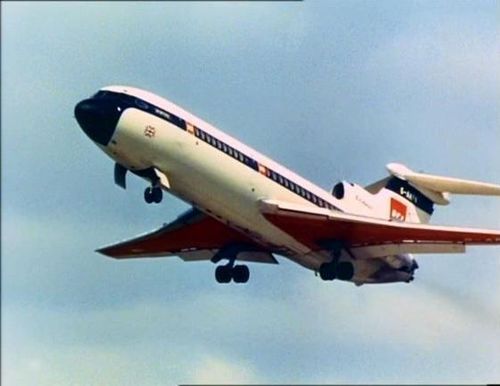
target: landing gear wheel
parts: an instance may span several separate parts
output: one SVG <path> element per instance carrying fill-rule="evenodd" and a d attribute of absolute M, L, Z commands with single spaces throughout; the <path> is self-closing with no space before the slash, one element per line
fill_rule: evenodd
<path fill-rule="evenodd" d="M 156 203 L 160 203 L 162 201 L 163 193 L 161 188 L 159 187 L 155 187 L 153 188 L 152 189 L 152 201 Z"/>
<path fill-rule="evenodd" d="M 237 265 L 233 267 L 232 275 L 235 283 L 246 283 L 249 279 L 249 275 L 250 275 L 248 267 L 245 265 Z"/>
<path fill-rule="evenodd" d="M 339 262 L 336 268 L 337 276 L 338 280 L 344 280 L 346 281 L 351 280 L 354 275 L 354 267 L 352 263 L 350 262 Z"/>
<path fill-rule="evenodd" d="M 225 265 L 221 265 L 216 268 L 215 273 L 215 277 L 217 282 L 220 283 L 228 283 L 231 281 L 232 271 L 231 267 Z"/>
<path fill-rule="evenodd" d="M 320 265 L 319 272 L 320 276 L 322 280 L 329 281 L 334 280 L 336 276 L 336 272 L 335 265 L 332 263 L 323 263 Z"/>
<path fill-rule="evenodd" d="M 145 189 L 144 194 L 144 198 L 145 202 L 149 204 L 153 202 L 153 189 L 150 187 L 149 187 Z"/>

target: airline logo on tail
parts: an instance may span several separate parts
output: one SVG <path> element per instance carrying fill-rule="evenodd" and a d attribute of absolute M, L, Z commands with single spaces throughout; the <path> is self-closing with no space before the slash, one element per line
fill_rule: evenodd
<path fill-rule="evenodd" d="M 406 220 L 407 208 L 404 204 L 395 199 L 391 198 L 390 213 L 390 219 L 393 220 L 403 222 Z"/>

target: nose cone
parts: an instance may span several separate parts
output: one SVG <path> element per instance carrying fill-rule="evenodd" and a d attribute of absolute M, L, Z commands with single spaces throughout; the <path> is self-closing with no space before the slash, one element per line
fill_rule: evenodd
<path fill-rule="evenodd" d="M 77 104 L 74 111 L 77 122 L 90 139 L 105 146 L 109 143 L 114 132 L 122 110 L 116 104 L 109 101 L 94 99 L 85 99 Z"/>

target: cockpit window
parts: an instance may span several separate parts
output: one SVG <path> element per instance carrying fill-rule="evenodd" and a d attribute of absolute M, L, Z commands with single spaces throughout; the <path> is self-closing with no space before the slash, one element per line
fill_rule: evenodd
<path fill-rule="evenodd" d="M 98 92 L 91 97 L 97 99 L 103 98 L 110 93 L 107 91 L 102 91 L 102 90 Z"/>
<path fill-rule="evenodd" d="M 136 98 L 135 99 L 134 101 L 136 105 L 137 106 L 142 109 L 146 109 L 148 108 L 148 104 L 144 101 L 140 99 Z"/>

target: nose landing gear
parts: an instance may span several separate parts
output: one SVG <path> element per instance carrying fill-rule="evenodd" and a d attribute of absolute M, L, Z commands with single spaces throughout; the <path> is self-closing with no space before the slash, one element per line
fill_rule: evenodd
<path fill-rule="evenodd" d="M 153 203 L 159 203 L 162 201 L 163 195 L 162 189 L 158 186 L 153 186 L 145 189 L 144 194 L 144 198 L 147 204 Z"/>

